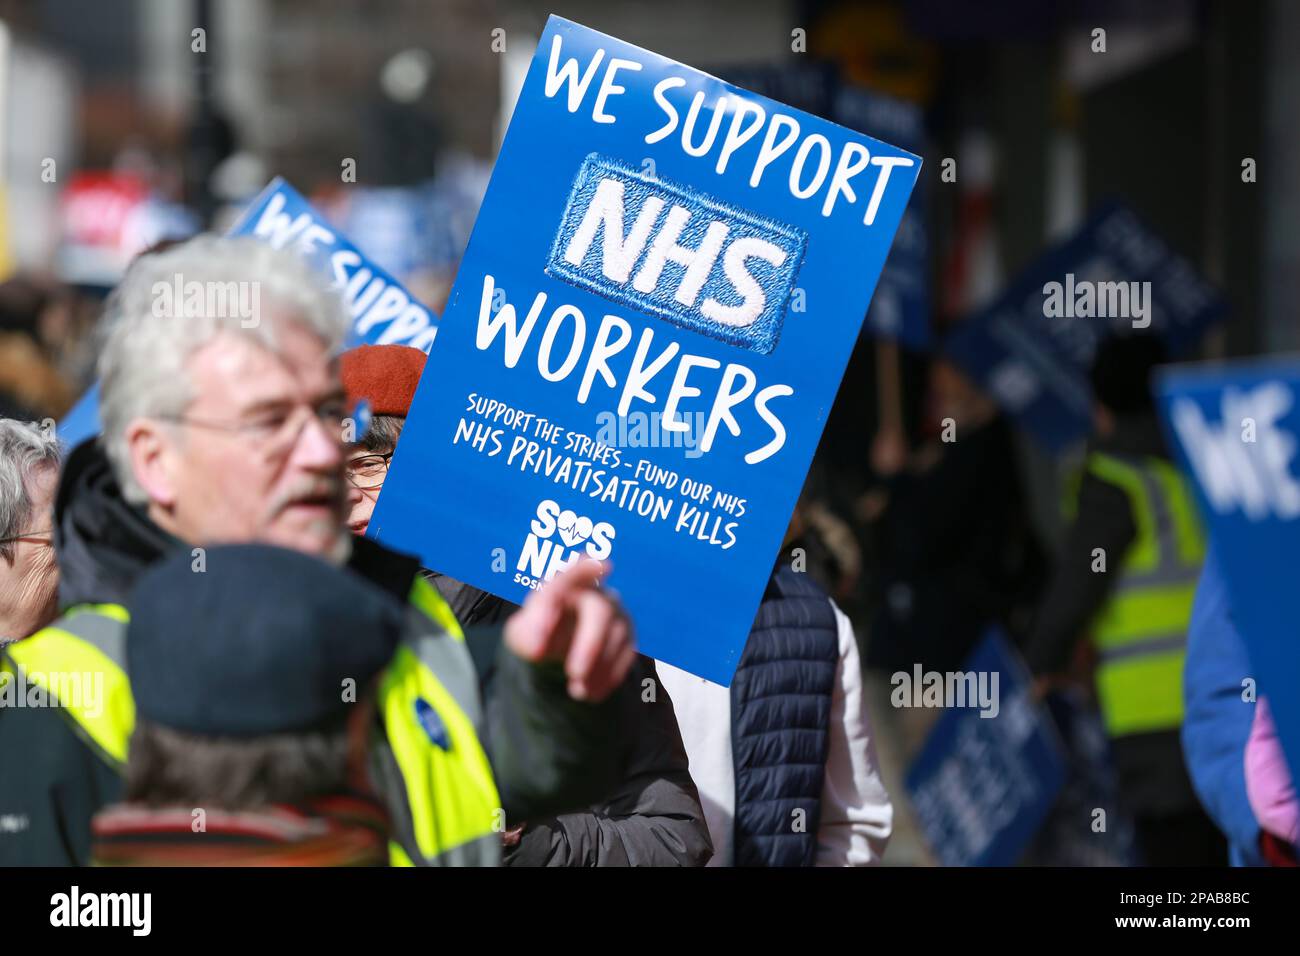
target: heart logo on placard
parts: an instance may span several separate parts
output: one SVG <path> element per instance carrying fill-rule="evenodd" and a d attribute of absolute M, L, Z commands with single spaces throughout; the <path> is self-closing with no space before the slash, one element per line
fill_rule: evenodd
<path fill-rule="evenodd" d="M 557 528 L 561 538 L 567 547 L 572 548 L 585 541 L 590 537 L 593 529 L 593 523 L 589 517 L 579 516 L 572 510 L 565 510 L 557 518 Z"/>

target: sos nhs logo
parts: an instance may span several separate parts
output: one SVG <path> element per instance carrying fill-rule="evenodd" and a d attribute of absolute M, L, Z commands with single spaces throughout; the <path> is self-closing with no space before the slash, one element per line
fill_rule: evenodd
<path fill-rule="evenodd" d="M 570 509 L 564 509 L 554 500 L 546 499 L 539 503 L 517 563 L 515 583 L 534 589 L 570 565 L 585 557 L 602 560 L 610 556 L 616 531 L 609 522 L 597 522 Z"/>
<path fill-rule="evenodd" d="M 593 153 L 586 157 L 578 173 L 548 259 L 546 273 L 611 300 L 729 344 L 766 354 L 775 349 L 807 242 L 806 232 L 706 196 L 690 187 L 673 184 Z"/>

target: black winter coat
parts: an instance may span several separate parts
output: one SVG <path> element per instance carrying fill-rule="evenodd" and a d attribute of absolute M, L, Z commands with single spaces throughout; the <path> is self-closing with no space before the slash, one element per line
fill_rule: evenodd
<path fill-rule="evenodd" d="M 618 782 L 585 812 L 529 819 L 517 846 L 507 852 L 505 863 L 511 866 L 702 866 L 712 857 L 712 847 L 696 787 L 690 777 L 687 758 L 670 697 L 658 679 L 653 660 L 640 654 L 623 686 L 612 695 L 622 716 L 624 735 L 619 750 Z M 504 619 L 518 607 L 500 598 L 432 571 L 431 578 L 463 626 L 488 696 L 494 677 L 491 666 Z"/>

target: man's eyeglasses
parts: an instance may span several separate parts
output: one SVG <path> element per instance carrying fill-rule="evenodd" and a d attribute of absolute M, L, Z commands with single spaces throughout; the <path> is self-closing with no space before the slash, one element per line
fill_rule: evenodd
<path fill-rule="evenodd" d="M 345 464 L 345 473 L 348 481 L 360 490 L 372 490 L 382 487 L 394 452 L 390 452 L 385 454 L 369 455 L 350 460 Z"/>
<path fill-rule="evenodd" d="M 328 433 L 339 441 L 343 440 L 344 423 L 347 417 L 345 403 L 339 399 L 331 399 L 314 407 L 299 404 L 287 411 L 269 413 L 245 422 L 226 423 L 186 416 L 155 416 L 159 419 L 189 426 L 242 434 L 252 442 L 262 447 L 271 455 L 280 455 L 294 447 L 308 421 L 314 416 Z"/>

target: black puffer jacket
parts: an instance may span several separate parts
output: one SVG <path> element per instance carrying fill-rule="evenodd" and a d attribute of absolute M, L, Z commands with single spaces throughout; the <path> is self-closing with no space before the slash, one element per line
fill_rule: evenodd
<path fill-rule="evenodd" d="M 625 728 L 620 748 L 619 781 L 586 812 L 529 819 L 517 846 L 507 852 L 505 863 L 511 866 L 703 866 L 713 853 L 696 786 L 690 777 L 686 755 L 670 697 L 658 679 L 653 660 L 641 655 L 621 688 L 613 695 Z M 485 591 L 432 572 L 430 576 L 462 625 L 487 695 L 492 695 L 494 643 L 499 640 L 501 623 L 518 607 Z"/>

